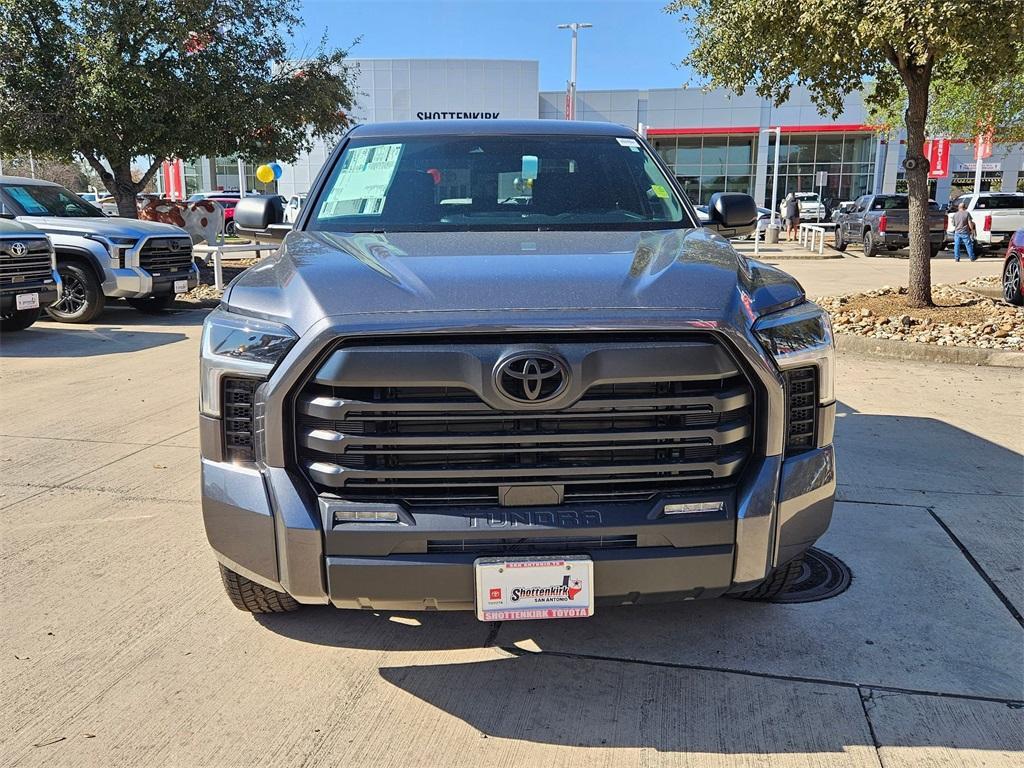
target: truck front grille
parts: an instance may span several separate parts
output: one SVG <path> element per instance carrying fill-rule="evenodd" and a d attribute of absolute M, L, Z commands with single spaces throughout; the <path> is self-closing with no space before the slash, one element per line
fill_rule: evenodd
<path fill-rule="evenodd" d="M 48 240 L 40 238 L 33 239 L 8 239 L 0 240 L 0 285 L 7 287 L 18 287 L 40 283 L 52 279 L 52 258 Z M 27 249 L 24 254 L 17 256 L 12 253 L 12 245 L 19 243 Z"/>
<path fill-rule="evenodd" d="M 688 377 L 663 380 L 598 383 L 586 389 L 574 403 L 557 410 L 493 409 L 470 388 L 447 385 L 339 386 L 315 375 L 296 401 L 296 449 L 299 461 L 318 491 L 328 491 L 349 500 L 399 502 L 413 505 L 502 504 L 512 490 L 538 489 L 566 502 L 648 499 L 661 493 L 732 485 L 752 449 L 754 393 L 745 377 L 734 366 L 729 370 L 707 372 L 708 378 Z M 408 355 L 410 367 L 427 358 Z M 401 354 L 392 367 L 402 369 Z M 644 371 L 632 372 L 640 380 Z"/>
<path fill-rule="evenodd" d="M 189 237 L 175 237 L 173 238 L 153 238 L 145 242 L 139 254 L 139 266 L 148 272 L 159 274 L 190 269 L 192 264 L 192 243 Z"/>

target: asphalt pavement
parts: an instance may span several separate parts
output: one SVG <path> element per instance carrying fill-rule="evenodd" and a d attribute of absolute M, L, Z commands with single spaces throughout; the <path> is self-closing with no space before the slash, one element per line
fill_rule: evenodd
<path fill-rule="evenodd" d="M 840 357 L 837 375 L 839 498 L 832 527 L 818 545 L 848 563 L 854 577 L 848 590 L 828 600 L 802 604 L 762 604 L 723 600 L 601 610 L 590 620 L 483 624 L 468 614 L 345 612 L 322 606 L 291 615 L 255 618 L 235 610 L 225 596 L 202 527 L 198 497 L 197 354 L 203 310 L 179 311 L 155 319 L 115 305 L 95 324 L 75 328 L 46 322 L 0 341 L 0 572 L 2 583 L 0 765 L 37 766 L 813 766 L 1015 766 L 1024 761 L 1024 488 L 1022 484 L 1022 381 L 1019 371 Z"/>

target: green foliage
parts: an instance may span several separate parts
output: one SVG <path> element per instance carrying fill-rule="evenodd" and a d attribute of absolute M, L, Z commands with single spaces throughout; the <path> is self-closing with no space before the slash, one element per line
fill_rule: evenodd
<path fill-rule="evenodd" d="M 1017 44 L 1017 62 L 990 80 L 978 81 L 970 75 L 970 67 L 959 57 L 954 56 L 934 73 L 930 89 L 927 135 L 969 139 L 991 127 L 996 140 L 1001 142 L 1024 143 L 1024 39 Z M 905 89 L 901 89 L 899 97 L 890 103 L 872 106 L 870 110 L 871 122 L 881 130 L 890 130 L 901 125 L 907 101 Z"/>
<path fill-rule="evenodd" d="M 673 0 L 665 11 L 680 14 L 691 30 L 694 46 L 686 62 L 711 85 L 742 93 L 749 87 L 778 105 L 787 100 L 794 85 L 805 86 L 822 115 L 838 115 L 845 96 L 871 84 L 865 95 L 869 109 L 891 115 L 896 104 L 905 104 L 902 122 L 907 132 L 907 145 L 919 158 L 925 135 L 934 76 L 943 87 L 935 93 L 939 102 L 963 103 L 964 94 L 951 84 L 953 72 L 965 72 L 978 92 L 1008 76 L 1020 86 L 1020 42 L 1024 32 L 1024 3 L 1019 0 L 992 0 L 971 4 L 952 0 Z M 911 248 L 908 302 L 913 306 L 931 305 L 927 207 L 927 170 L 921 161 L 914 170 L 907 170 Z"/>
<path fill-rule="evenodd" d="M 839 113 L 843 95 L 859 90 L 869 80 L 874 83 L 868 104 L 881 106 L 898 102 L 907 78 L 942 72 L 956 60 L 967 63 L 971 80 L 982 84 L 1006 75 L 1017 64 L 1015 48 L 1024 34 L 1024 4 L 1017 0 L 993 0 L 971 5 L 955 0 L 919 0 L 910 3 L 887 0 L 674 0 L 665 8 L 689 21 L 694 47 L 686 62 L 713 86 L 727 87 L 739 93 L 751 86 L 759 95 L 781 105 L 796 83 L 807 87 L 823 115 Z"/>
<path fill-rule="evenodd" d="M 333 136 L 345 127 L 353 99 L 351 76 L 343 66 L 346 51 L 326 51 L 323 42 L 314 51 L 291 53 L 286 42 L 300 22 L 291 3 L 269 0 L 0 0 L 0 28 L 5 45 L 0 50 L 0 148 L 9 153 L 28 150 L 86 157 L 115 195 L 126 196 L 128 187 L 145 185 L 162 158 L 233 155 L 289 160 L 310 147 L 313 139 Z M 131 180 L 132 158 L 157 158 L 141 180 Z"/>

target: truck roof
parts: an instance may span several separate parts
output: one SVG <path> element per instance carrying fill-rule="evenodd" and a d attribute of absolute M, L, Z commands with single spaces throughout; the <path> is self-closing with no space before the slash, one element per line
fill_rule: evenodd
<path fill-rule="evenodd" d="M 59 187 L 61 185 L 45 180 L 26 177 L 4 175 L 0 175 L 0 184 L 16 184 L 29 183 L 34 185 L 38 185 Z"/>
<path fill-rule="evenodd" d="M 635 133 L 630 129 L 617 124 L 602 122 L 553 120 L 489 120 L 485 119 L 455 120 L 431 120 L 362 124 L 351 130 L 350 136 L 362 138 L 369 137 L 395 137 L 441 135 L 561 135 L 634 137 Z"/>

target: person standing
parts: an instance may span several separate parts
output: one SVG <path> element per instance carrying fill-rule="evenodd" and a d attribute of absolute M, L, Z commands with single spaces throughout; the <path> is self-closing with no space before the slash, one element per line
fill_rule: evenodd
<path fill-rule="evenodd" d="M 799 203 L 794 194 L 790 192 L 785 199 L 783 203 L 784 209 L 784 215 L 787 231 L 787 240 L 791 241 L 797 238 L 800 220 L 800 214 Z"/>
<path fill-rule="evenodd" d="M 954 260 L 959 263 L 961 242 L 963 242 L 971 262 L 976 261 L 972 240 L 975 230 L 975 225 L 965 203 L 961 202 L 952 217 L 954 234 Z"/>

